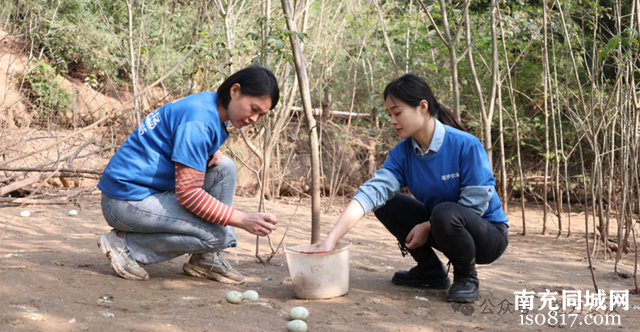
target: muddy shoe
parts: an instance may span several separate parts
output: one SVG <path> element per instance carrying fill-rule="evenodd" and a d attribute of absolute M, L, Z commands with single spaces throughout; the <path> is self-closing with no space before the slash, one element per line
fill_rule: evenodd
<path fill-rule="evenodd" d="M 219 251 L 215 253 L 199 254 L 192 254 L 188 262 L 183 265 L 183 271 L 187 274 L 196 277 L 211 279 L 224 283 L 233 284 L 242 284 L 244 281 L 244 276 L 234 269 L 231 266 L 221 255 Z"/>
<path fill-rule="evenodd" d="M 417 266 L 407 271 L 397 271 L 392 278 L 392 283 L 398 285 L 418 287 L 424 287 L 434 289 L 447 289 L 450 285 L 450 280 L 447 275 L 446 271 L 442 266 L 442 270 L 438 268 L 425 270 Z"/>
<path fill-rule="evenodd" d="M 145 280 L 149 279 L 148 273 L 132 258 L 128 248 L 123 238 L 118 237 L 115 230 L 110 231 L 112 232 L 100 236 L 97 244 L 103 253 L 110 259 L 112 267 L 121 277 L 132 280 Z"/>

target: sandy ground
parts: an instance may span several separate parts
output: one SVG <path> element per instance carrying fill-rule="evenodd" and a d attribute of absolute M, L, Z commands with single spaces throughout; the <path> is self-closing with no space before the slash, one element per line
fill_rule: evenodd
<path fill-rule="evenodd" d="M 395 270 L 411 268 L 413 260 L 402 257 L 393 238 L 373 217 L 367 216 L 348 235 L 354 241 L 350 251 L 350 285 L 347 295 L 326 300 L 302 300 L 295 297 L 285 255 L 281 250 L 266 266 L 255 259 L 256 238 L 243 231 L 238 231 L 237 265 L 232 251 L 225 255 L 246 277 L 245 285 L 233 286 L 185 275 L 181 268 L 186 256 L 167 262 L 145 266 L 152 278 L 143 282 L 126 280 L 117 276 L 96 245 L 97 236 L 110 230 L 103 218 L 99 206 L 99 195 L 86 196 L 78 206 L 0 206 L 0 331 L 286 331 L 289 310 L 297 306 L 305 306 L 311 313 L 307 320 L 309 331 L 510 331 L 519 330 L 546 331 L 561 328 L 592 331 L 617 330 L 640 331 L 639 295 L 629 295 L 629 309 L 616 308 L 614 312 L 600 309 L 587 318 L 588 309 L 560 312 L 557 323 L 548 318 L 554 315 L 540 308 L 544 291 L 557 292 L 560 300 L 564 289 L 595 292 L 584 249 L 584 213 L 572 215 L 572 237 L 558 239 L 553 235 L 540 235 L 542 214 L 533 204 L 527 208 L 527 236 L 521 236 L 522 224 L 519 204 L 510 203 L 510 246 L 499 261 L 478 268 L 481 281 L 481 300 L 469 305 L 453 305 L 445 301 L 446 291 L 394 286 L 390 280 Z M 292 221 L 285 245 L 308 244 L 310 237 L 310 202 L 303 199 L 294 217 L 297 199 L 267 202 L 266 210 L 278 215 L 281 225 L 271 237 L 275 247 L 280 242 L 288 222 Z M 594 262 L 597 285 L 606 292 L 634 289 L 633 277 L 614 275 L 614 262 L 603 260 L 602 253 Z M 244 291 L 251 289 L 258 291 L 260 295 L 258 302 L 233 305 L 225 302 L 225 294 L 232 290 Z M 515 292 L 535 291 L 534 309 L 527 312 L 530 321 L 515 309 Z M 235 207 L 247 211 L 256 211 L 259 201 L 254 198 L 236 197 Z M 338 207 L 323 215 L 323 234 L 327 232 L 337 217 Z M 633 275 L 633 253 L 626 256 L 618 266 L 619 271 Z M 270 253 L 268 241 L 260 240 L 260 253 L 264 257 Z M 79 209 L 79 216 L 68 216 L 69 209 Z M 32 216 L 25 218 L 20 216 L 21 210 L 29 210 Z"/>

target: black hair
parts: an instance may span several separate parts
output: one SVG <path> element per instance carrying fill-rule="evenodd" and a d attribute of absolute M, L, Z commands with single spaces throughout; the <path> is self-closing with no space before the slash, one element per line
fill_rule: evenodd
<path fill-rule="evenodd" d="M 267 95 L 270 96 L 272 103 L 270 109 L 273 109 L 277 104 L 279 100 L 279 89 L 277 81 L 274 75 L 269 69 L 259 66 L 250 66 L 236 72 L 230 76 L 218 87 L 217 94 L 217 102 L 227 109 L 231 98 L 230 93 L 231 87 L 237 83 L 240 85 L 240 92 L 245 95 L 256 96 L 258 97 Z"/>
<path fill-rule="evenodd" d="M 442 123 L 461 130 L 466 131 L 464 124 L 455 116 L 449 108 L 439 103 L 436 98 L 432 90 L 425 80 L 413 74 L 406 74 L 395 79 L 386 86 L 383 95 L 385 100 L 390 96 L 398 99 L 413 107 L 417 107 L 424 99 L 428 104 L 428 110 L 431 115 L 438 118 Z"/>

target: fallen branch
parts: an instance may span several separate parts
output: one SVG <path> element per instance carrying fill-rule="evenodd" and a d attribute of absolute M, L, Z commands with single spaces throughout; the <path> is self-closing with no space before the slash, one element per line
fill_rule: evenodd
<path fill-rule="evenodd" d="M 0 196 L 3 196 L 7 194 L 17 190 L 23 187 L 29 186 L 41 180 L 42 176 L 43 176 L 51 173 L 46 173 L 36 177 L 30 177 L 20 181 L 15 182 L 1 188 L 0 189 Z"/>
<path fill-rule="evenodd" d="M 0 188 L 0 196 L 3 196 L 17 190 L 31 185 L 42 180 L 42 178 L 65 177 L 74 177 L 75 173 L 65 172 L 61 172 L 49 172 L 41 174 L 40 176 L 30 177 L 20 181 L 15 182 Z M 96 179 L 100 176 L 94 175 L 88 175 L 84 178 L 92 178 Z"/>
<path fill-rule="evenodd" d="M 24 176 L 21 174 L 17 174 L 6 178 L 0 179 L 0 183 L 12 182 L 13 180 L 17 179 L 22 176 Z"/>
<path fill-rule="evenodd" d="M 15 204 L 34 204 L 41 205 L 64 204 L 77 204 L 76 199 L 80 196 L 85 193 L 90 193 L 97 189 L 97 183 L 86 188 L 75 190 L 62 194 L 50 194 L 45 192 L 39 195 L 34 194 L 39 191 L 36 189 L 32 189 L 32 193 L 27 197 L 21 197 L 17 198 L 9 197 L 0 197 L 0 203 Z M 53 199 L 55 200 L 37 198 L 38 197 L 55 197 L 60 199 Z"/>
<path fill-rule="evenodd" d="M 57 200 L 44 200 L 29 198 L 0 198 L 0 203 L 11 204 L 25 204 L 48 205 L 71 204 L 77 204 L 73 201 Z"/>
<path fill-rule="evenodd" d="M 46 168 L 24 167 L 0 167 L 0 171 L 23 172 L 53 172 L 57 170 L 57 168 Z M 72 169 L 70 168 L 60 168 L 59 171 L 61 172 L 79 174 L 89 174 L 102 175 L 103 171 L 101 170 Z M 70 177 L 72 176 L 66 175 L 62 175 L 66 177 Z"/>
<path fill-rule="evenodd" d="M 69 199 L 76 198 L 85 193 L 90 193 L 97 189 L 97 183 L 94 184 L 86 188 L 84 188 L 77 190 L 71 192 L 67 195 Z"/>
<path fill-rule="evenodd" d="M 114 149 L 117 145 L 113 144 L 106 147 L 103 147 L 97 150 L 95 150 L 89 153 L 74 157 L 77 159 L 85 158 L 92 155 L 96 154 L 101 153 L 104 151 Z M 46 166 L 55 165 L 57 165 L 64 162 L 68 162 L 68 161 L 70 157 L 66 157 L 64 158 L 50 161 L 46 163 L 38 165 L 34 167 L 42 168 Z M 75 170 L 76 169 L 72 167 L 74 166 L 69 166 L 69 169 Z"/>

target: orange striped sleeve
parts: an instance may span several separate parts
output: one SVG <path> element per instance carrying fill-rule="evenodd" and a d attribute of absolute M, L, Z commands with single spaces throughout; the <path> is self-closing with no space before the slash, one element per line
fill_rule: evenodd
<path fill-rule="evenodd" d="M 236 209 L 221 202 L 202 189 L 205 177 L 205 173 L 176 162 L 175 165 L 175 178 L 176 196 L 180 204 L 195 214 L 204 219 L 219 224 L 223 226 L 227 226 L 230 218 Z"/>

